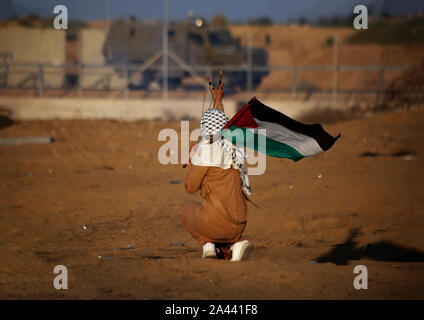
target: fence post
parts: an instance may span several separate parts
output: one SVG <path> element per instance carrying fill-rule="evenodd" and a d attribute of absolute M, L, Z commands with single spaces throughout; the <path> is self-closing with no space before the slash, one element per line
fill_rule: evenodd
<path fill-rule="evenodd" d="M 82 67 L 81 63 L 78 63 L 78 93 L 79 97 L 82 97 Z"/>
<path fill-rule="evenodd" d="M 164 0 L 163 15 L 162 38 L 162 94 L 163 104 L 167 106 L 168 100 L 168 58 L 169 58 L 168 53 L 168 0 Z"/>
<path fill-rule="evenodd" d="M 338 68 L 339 70 L 338 63 L 338 35 L 337 31 L 334 35 L 333 48 L 333 85 L 332 96 L 333 104 L 337 104 L 338 86 Z"/>
<path fill-rule="evenodd" d="M 298 67 L 294 66 L 292 68 L 292 87 L 291 85 L 292 93 L 292 100 L 296 100 L 297 98 L 297 68 Z"/>
<path fill-rule="evenodd" d="M 124 70 L 125 81 L 124 98 L 127 99 L 128 99 L 129 93 L 129 70 L 127 65 L 125 65 Z"/>
<path fill-rule="evenodd" d="M 4 89 L 5 87 L 7 90 L 8 85 L 9 69 L 9 65 L 7 62 L 5 65 L 4 85 Z"/>
<path fill-rule="evenodd" d="M 208 74 L 212 82 L 213 80 L 213 69 L 209 66 L 208 65 L 206 73 Z"/>
<path fill-rule="evenodd" d="M 39 85 L 39 96 L 42 97 L 44 93 L 44 73 L 43 66 L 41 63 L 39 66 L 39 77 L 38 81 Z"/>
<path fill-rule="evenodd" d="M 248 44 L 247 61 L 247 80 L 246 78 L 247 84 L 247 90 L 249 94 L 250 95 L 252 91 L 252 66 L 253 62 L 252 49 L 252 33 L 253 32 L 249 31 L 248 36 L 248 41 L 247 39 Z"/>
<path fill-rule="evenodd" d="M 378 95 L 378 97 L 380 100 L 383 99 L 384 87 L 384 78 L 385 68 L 383 65 L 380 69 L 379 74 Z"/>
<path fill-rule="evenodd" d="M 3 85 L 6 90 L 8 84 L 9 68 L 8 57 L 9 56 L 5 55 L 3 57 L 3 62 L 2 66 L 3 66 L 5 70 L 4 71 Z"/>

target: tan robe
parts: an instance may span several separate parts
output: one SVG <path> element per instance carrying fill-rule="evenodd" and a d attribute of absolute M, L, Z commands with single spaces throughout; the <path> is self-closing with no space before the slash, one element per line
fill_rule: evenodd
<path fill-rule="evenodd" d="M 193 193 L 200 189 L 203 199 L 201 204 L 192 201 L 188 201 L 183 204 L 178 213 L 182 220 L 184 226 L 193 237 L 202 245 L 208 242 L 233 243 L 239 240 L 245 228 L 247 220 L 247 208 L 246 201 L 243 195 L 240 180 L 240 175 L 239 171 L 233 168 L 224 170 L 218 167 L 196 166 L 190 163 L 187 168 L 187 173 L 185 181 L 185 187 L 188 193 Z"/>

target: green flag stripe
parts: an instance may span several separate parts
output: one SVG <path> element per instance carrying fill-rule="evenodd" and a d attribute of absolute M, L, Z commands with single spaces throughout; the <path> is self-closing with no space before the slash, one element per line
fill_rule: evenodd
<path fill-rule="evenodd" d="M 244 146 L 266 154 L 269 156 L 275 157 L 293 159 L 291 160 L 297 161 L 305 157 L 296 150 L 290 146 L 281 142 L 276 141 L 265 136 L 254 133 L 246 128 L 240 128 L 235 126 L 231 126 L 230 128 L 226 129 L 223 135 L 226 139 L 230 141 L 234 144 L 238 143 L 239 144 L 243 143 Z M 266 142 L 266 150 L 258 144 L 260 139 Z"/>

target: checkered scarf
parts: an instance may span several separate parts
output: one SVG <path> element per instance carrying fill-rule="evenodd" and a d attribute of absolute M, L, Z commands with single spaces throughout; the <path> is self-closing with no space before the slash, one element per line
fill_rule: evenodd
<path fill-rule="evenodd" d="M 200 134 L 203 140 L 210 141 L 211 137 L 214 141 L 213 143 L 222 148 L 226 152 L 231 155 L 233 167 L 234 167 L 240 171 L 241 185 L 244 191 L 249 195 L 251 194 L 251 190 L 249 180 L 246 169 L 244 165 L 246 155 L 243 148 L 235 146 L 229 141 L 222 136 L 222 130 L 229 120 L 225 113 L 215 108 L 209 108 L 202 115 L 200 123 Z"/>

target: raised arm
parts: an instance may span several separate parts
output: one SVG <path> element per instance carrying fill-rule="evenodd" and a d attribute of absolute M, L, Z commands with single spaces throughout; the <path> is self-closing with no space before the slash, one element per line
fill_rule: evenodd
<path fill-rule="evenodd" d="M 194 193 L 195 192 L 200 189 L 203 180 L 209 168 L 210 167 L 204 166 L 196 166 L 191 164 L 191 162 L 190 162 L 187 167 L 187 172 L 186 176 L 185 183 L 184 183 L 186 191 L 190 194 Z"/>
<path fill-rule="evenodd" d="M 224 112 L 224 107 L 222 102 L 224 95 L 223 84 L 221 81 L 217 90 L 212 87 L 209 88 L 211 92 L 213 98 L 214 104 L 214 108 L 215 108 Z"/>

